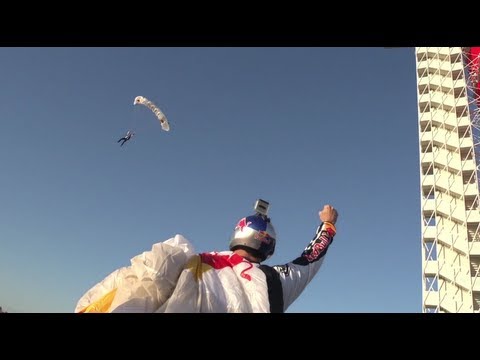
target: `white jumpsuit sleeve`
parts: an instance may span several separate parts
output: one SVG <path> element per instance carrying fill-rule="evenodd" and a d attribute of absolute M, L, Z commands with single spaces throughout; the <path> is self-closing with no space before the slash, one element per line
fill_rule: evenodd
<path fill-rule="evenodd" d="M 280 280 L 282 287 L 284 312 L 294 302 L 303 291 L 319 270 L 323 262 L 326 253 L 336 233 L 335 226 L 326 222 L 317 227 L 315 236 L 308 245 L 299 257 L 287 264 L 272 266 L 280 274 Z"/>

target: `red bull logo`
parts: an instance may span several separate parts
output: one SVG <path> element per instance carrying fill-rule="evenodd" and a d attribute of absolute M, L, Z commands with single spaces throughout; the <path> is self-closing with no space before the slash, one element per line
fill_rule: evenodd
<path fill-rule="evenodd" d="M 238 222 L 235 228 L 235 230 L 238 230 L 243 231 L 244 227 L 248 227 L 251 223 L 250 221 L 248 222 L 246 221 L 246 217 L 244 217 Z"/>
<path fill-rule="evenodd" d="M 271 242 L 271 239 L 267 232 L 265 231 L 258 231 L 255 235 L 255 239 L 265 243 L 268 244 L 272 243 Z"/>
<path fill-rule="evenodd" d="M 319 240 L 321 240 L 319 242 L 315 242 L 312 248 L 310 253 L 305 255 L 305 258 L 310 262 L 312 262 L 316 260 L 328 246 L 330 242 L 329 238 L 323 235 L 322 235 Z"/>

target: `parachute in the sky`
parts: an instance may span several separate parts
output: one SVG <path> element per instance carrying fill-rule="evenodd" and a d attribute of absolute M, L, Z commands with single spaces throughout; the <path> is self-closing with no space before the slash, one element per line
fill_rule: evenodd
<path fill-rule="evenodd" d="M 146 98 L 142 96 L 137 96 L 134 100 L 134 105 L 138 105 L 139 104 L 143 105 L 147 107 L 153 112 L 160 122 L 161 126 L 164 131 L 169 131 L 170 129 L 169 123 L 166 117 L 163 113 L 156 105 Z"/>

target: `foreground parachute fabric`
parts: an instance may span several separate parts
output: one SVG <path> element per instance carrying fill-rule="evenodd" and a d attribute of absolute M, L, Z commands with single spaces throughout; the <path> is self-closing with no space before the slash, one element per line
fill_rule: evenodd
<path fill-rule="evenodd" d="M 153 244 L 151 251 L 147 251 L 131 259 L 131 265 L 114 271 L 103 280 L 94 286 L 81 297 L 76 306 L 75 312 L 153 312 L 166 301 L 173 291 L 177 280 L 187 261 L 194 253 L 193 246 L 181 234 L 161 243 Z"/>
<path fill-rule="evenodd" d="M 169 131 L 170 129 L 169 123 L 166 117 L 163 113 L 156 105 L 146 98 L 142 96 L 137 96 L 134 100 L 134 105 L 143 105 L 149 108 L 155 115 L 160 122 L 161 126 L 164 131 Z"/>
<path fill-rule="evenodd" d="M 170 297 L 156 312 L 163 313 L 270 313 L 270 306 L 267 282 L 264 272 L 257 266 L 249 262 L 242 257 L 230 251 L 206 253 L 193 256 L 188 263 L 185 270 L 181 274 L 173 293 Z"/>
<path fill-rule="evenodd" d="M 185 312 L 270 312 L 270 308 L 265 274 L 256 266 L 230 251 L 195 254 L 192 244 L 180 234 L 161 243 L 154 244 L 151 250 L 133 258 L 130 266 L 116 270 L 82 296 L 76 305 L 75 312 L 79 313 L 96 312 L 106 312 L 110 313 L 123 312 L 137 313 L 142 312 L 156 312 L 160 313 Z"/>

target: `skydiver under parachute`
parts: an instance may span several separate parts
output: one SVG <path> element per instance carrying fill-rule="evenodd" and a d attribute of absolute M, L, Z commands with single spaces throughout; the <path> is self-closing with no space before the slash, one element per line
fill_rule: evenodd
<path fill-rule="evenodd" d="M 131 137 L 135 135 L 135 133 L 129 130 L 128 130 L 125 136 L 121 138 L 117 141 L 117 143 L 122 142 L 120 146 L 123 146 L 125 142 L 126 142 L 131 139 Z"/>
<path fill-rule="evenodd" d="M 158 107 L 145 97 L 141 96 L 137 96 L 134 100 L 134 105 L 140 104 L 145 106 L 152 111 L 159 121 L 161 126 L 164 131 L 169 131 L 170 129 L 169 123 L 167 119 L 163 113 Z M 135 133 L 129 129 L 125 136 L 121 138 L 116 142 L 121 143 L 120 147 L 123 146 L 126 141 L 130 140 Z"/>

